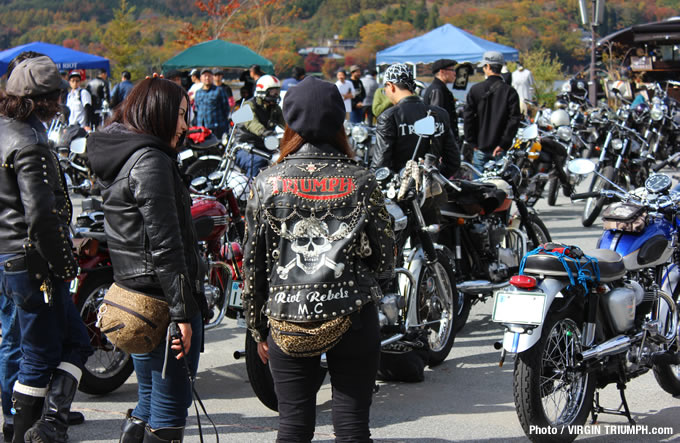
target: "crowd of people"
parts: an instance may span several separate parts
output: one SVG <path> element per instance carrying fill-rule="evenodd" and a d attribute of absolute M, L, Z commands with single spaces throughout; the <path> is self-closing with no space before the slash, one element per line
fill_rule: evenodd
<path fill-rule="evenodd" d="M 5 442 L 66 442 L 68 426 L 83 419 L 70 410 L 84 363 L 92 352 L 84 326 L 69 296 L 68 285 L 78 272 L 68 231 L 73 209 L 57 159 L 47 142 L 45 126 L 66 104 L 70 123 L 97 130 L 88 137 L 88 159 L 101 185 L 106 232 L 116 285 L 167 301 L 171 321 L 177 324 L 181 339 L 173 338 L 169 345 L 176 355 L 168 357 L 164 341 L 150 352 L 132 355 L 138 384 L 138 405 L 127 411 L 120 442 L 182 441 L 192 391 L 187 372 L 196 374 L 203 345 L 203 325 L 207 314 L 203 288 L 204 267 L 190 213 L 191 198 L 175 159 L 190 124 L 205 126 L 219 136 L 227 132 L 230 113 L 237 105 L 250 107 L 255 118 L 234 128 L 236 140 L 258 145 L 279 126 L 284 130 L 278 163 L 270 168 L 246 154 L 236 162 L 255 179 L 248 200 L 244 246 L 244 314 L 262 360 L 270 365 L 279 401 L 278 442 L 310 441 L 314 434 L 316 389 L 313 382 L 321 353 L 326 352 L 333 391 L 333 422 L 337 441 L 370 442 L 369 413 L 381 349 L 376 303 L 380 294 L 379 280 L 394 272 L 394 235 L 381 192 L 371 171 L 355 163 L 343 126 L 345 120 L 376 123 L 376 144 L 370 169 L 385 167 L 398 172 L 414 154 L 418 137 L 412 125 L 429 114 L 435 119 L 435 133 L 421 144 L 416 158 L 430 152 L 440 159 L 440 170 L 449 177 L 457 172 L 461 159 L 454 99 L 447 85 L 455 80 L 456 61 L 445 59 L 433 63 L 434 81 L 419 98 L 412 69 L 400 63 L 388 67 L 379 85 L 375 71 L 362 72 L 358 65 L 337 72 L 336 84 L 308 76 L 299 68 L 284 82 L 254 66 L 247 72 L 238 105 L 222 71 L 205 68 L 190 72 L 193 84 L 185 89 L 180 72 L 154 75 L 133 84 L 129 72 L 123 72 L 121 82 L 112 89 L 104 70 L 83 89 L 80 71 L 61 74 L 48 56 L 25 52 L 10 63 L 6 90 L 0 92 L 0 189 L 0 196 L 0 308 L 3 340 L 0 349 L 0 370 Z M 465 108 L 465 143 L 472 147 L 476 165 L 508 149 L 521 119 L 519 93 L 502 79 L 503 55 L 488 51 L 479 66 L 488 78 L 470 89 Z M 322 259 L 296 260 L 296 251 L 312 242 L 321 247 Z M 305 193 L 279 184 L 309 179 L 322 184 Z M 94 110 L 108 103 L 114 110 L 108 121 L 97 120 Z M 320 339 L 310 344 L 298 338 L 308 334 Z M 426 217 L 437 217 L 437 208 L 429 208 Z M 64 98 L 62 74 L 70 86 Z M 342 180 L 342 189 L 325 184 Z M 318 297 L 320 286 L 329 294 Z M 281 90 L 287 95 L 280 107 Z"/>

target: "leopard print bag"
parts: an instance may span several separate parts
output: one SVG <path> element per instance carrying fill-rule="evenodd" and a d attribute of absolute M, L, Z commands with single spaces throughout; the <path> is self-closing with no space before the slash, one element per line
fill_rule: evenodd
<path fill-rule="evenodd" d="M 351 321 L 349 316 L 343 316 L 327 321 L 319 322 L 299 323 L 277 320 L 269 318 L 270 329 L 270 333 L 274 341 L 284 353 L 293 357 L 310 357 L 320 355 L 335 346 L 341 339 L 344 333 L 348 331 L 351 325 Z"/>

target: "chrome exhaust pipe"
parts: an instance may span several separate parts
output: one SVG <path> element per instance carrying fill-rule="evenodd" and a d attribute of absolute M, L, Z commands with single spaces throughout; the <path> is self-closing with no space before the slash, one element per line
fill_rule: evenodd
<path fill-rule="evenodd" d="M 633 341 L 636 341 L 642 337 L 642 333 L 639 333 L 631 339 L 630 337 L 624 335 L 620 335 L 611 339 L 592 348 L 575 355 L 576 360 L 580 362 L 581 361 L 589 360 L 595 358 L 601 358 L 623 352 L 630 348 Z"/>
<path fill-rule="evenodd" d="M 496 290 L 501 289 L 508 286 L 509 282 L 492 283 L 487 280 L 474 280 L 462 282 L 456 285 L 457 289 L 463 293 L 473 295 L 490 293 Z"/>

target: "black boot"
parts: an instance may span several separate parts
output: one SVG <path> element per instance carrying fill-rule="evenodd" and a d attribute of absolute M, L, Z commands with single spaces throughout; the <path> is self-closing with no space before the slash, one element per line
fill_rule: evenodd
<path fill-rule="evenodd" d="M 43 407 L 44 397 L 35 397 L 14 391 L 13 394 L 13 407 L 14 411 L 13 426 L 13 436 L 11 441 L 14 443 L 24 443 L 24 435 L 33 424 L 40 418 Z"/>
<path fill-rule="evenodd" d="M 180 443 L 183 441 L 184 427 L 161 428 L 153 431 L 147 424 L 145 431 L 143 443 Z"/>
<path fill-rule="evenodd" d="M 80 412 L 76 411 L 70 411 L 69 414 L 68 418 L 68 422 L 69 426 L 75 425 L 79 425 L 83 423 L 84 423 L 85 419 L 84 415 Z"/>
<path fill-rule="evenodd" d="M 143 443 L 144 438 L 146 423 L 142 420 L 132 416 L 132 409 L 128 409 L 125 420 L 121 426 L 122 432 L 120 438 L 119 443 Z"/>
<path fill-rule="evenodd" d="M 56 369 L 54 373 L 45 399 L 42 416 L 25 434 L 24 439 L 26 443 L 65 443 L 67 439 L 68 424 L 70 408 L 78 387 L 78 380 L 70 373 L 60 369 Z"/>

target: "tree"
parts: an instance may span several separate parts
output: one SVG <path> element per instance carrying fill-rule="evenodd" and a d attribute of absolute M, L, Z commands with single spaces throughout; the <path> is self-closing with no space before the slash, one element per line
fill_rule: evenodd
<path fill-rule="evenodd" d="M 432 8 L 430 10 L 428 14 L 427 21 L 425 29 L 430 30 L 434 29 L 440 26 L 439 19 L 439 12 L 438 8 L 436 4 L 434 4 Z"/>
<path fill-rule="evenodd" d="M 536 95 L 536 100 L 544 106 L 552 107 L 555 101 L 557 93 L 554 89 L 554 82 L 563 77 L 562 71 L 563 65 L 556 56 L 552 56 L 547 50 L 540 48 L 540 49 L 524 52 L 520 56 L 520 60 L 523 66 L 531 71 L 535 79 L 535 83 L 534 87 Z"/>
<path fill-rule="evenodd" d="M 226 0 L 223 4 L 223 0 L 196 0 L 195 5 L 202 13 L 208 16 L 208 19 L 201 22 L 200 26 L 196 27 L 191 23 L 186 23 L 183 29 L 179 31 L 179 37 L 176 42 L 184 48 L 192 46 L 201 42 L 216 39 L 220 39 L 224 36 L 227 25 L 243 5 L 249 3 L 249 0 Z"/>
<path fill-rule="evenodd" d="M 114 19 L 107 25 L 104 37 L 104 44 L 108 57 L 113 63 L 112 73 L 115 78 L 119 78 L 123 70 L 131 71 L 133 78 L 137 79 L 144 76 L 148 73 L 146 67 L 140 62 L 143 58 L 143 47 L 146 43 L 142 38 L 140 32 L 140 25 L 135 19 L 134 15 L 136 7 L 128 5 L 127 0 L 120 0 L 120 4 L 119 8 L 114 10 Z"/>

